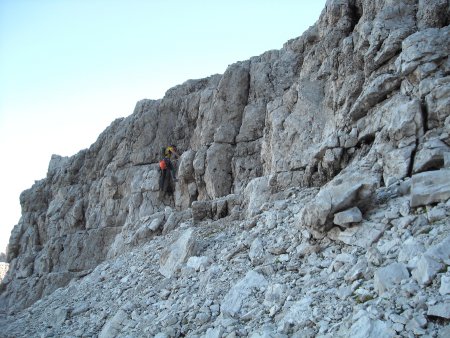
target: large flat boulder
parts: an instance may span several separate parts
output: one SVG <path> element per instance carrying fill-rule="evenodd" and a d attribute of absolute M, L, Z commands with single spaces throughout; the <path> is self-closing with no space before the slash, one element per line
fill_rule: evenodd
<path fill-rule="evenodd" d="M 442 170 L 424 172 L 412 176 L 411 199 L 411 207 L 415 207 L 445 201 L 450 198 L 450 169 L 446 169 Z"/>

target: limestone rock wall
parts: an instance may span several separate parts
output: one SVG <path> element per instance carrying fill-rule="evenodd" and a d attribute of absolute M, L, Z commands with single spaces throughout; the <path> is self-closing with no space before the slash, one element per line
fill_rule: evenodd
<path fill-rule="evenodd" d="M 324 187 L 298 214 L 299 226 L 307 226 L 320 230 L 329 229 L 333 215 L 354 204 L 363 209 L 374 188 L 395 183 L 416 173 L 443 168 L 450 154 L 450 52 L 449 2 L 441 0 L 377 0 L 329 0 L 317 23 L 300 37 L 289 41 L 281 48 L 229 66 L 224 74 L 187 82 L 168 90 L 163 100 L 140 100 L 131 116 L 113 122 L 91 147 L 70 158 L 52 156 L 47 176 L 21 195 L 22 217 L 11 235 L 8 256 L 11 268 L 2 285 L 0 303 L 4 307 L 24 308 L 74 278 L 88 273 L 107 257 L 113 257 L 157 234 L 169 232 L 194 214 L 219 218 L 231 214 L 241 218 L 246 213 L 255 214 L 264 204 L 263 195 L 293 187 Z M 173 196 L 158 196 L 158 163 L 161 147 L 175 143 L 183 153 L 178 168 L 179 181 Z M 327 193 L 343 182 L 343 191 L 353 191 L 337 202 L 326 198 Z M 361 185 L 355 178 L 354 171 L 369 183 Z"/>

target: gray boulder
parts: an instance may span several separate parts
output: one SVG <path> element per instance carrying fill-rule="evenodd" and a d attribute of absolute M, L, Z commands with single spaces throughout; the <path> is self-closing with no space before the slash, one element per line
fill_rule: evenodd
<path fill-rule="evenodd" d="M 346 227 L 353 223 L 357 223 L 362 221 L 362 214 L 360 210 L 356 207 L 352 207 L 354 208 L 351 208 L 335 214 L 334 215 L 333 223 L 337 225 L 344 226 Z"/>
<path fill-rule="evenodd" d="M 239 281 L 231 288 L 225 296 L 221 304 L 220 308 L 221 312 L 224 316 L 239 317 L 241 312 L 241 309 L 245 303 L 246 299 L 254 290 L 258 290 L 266 287 L 268 283 L 265 277 L 255 271 L 251 270 Z"/>
<path fill-rule="evenodd" d="M 350 329 L 349 336 L 357 338 L 363 338 L 394 337 L 396 334 L 394 330 L 390 327 L 388 323 L 377 319 L 372 319 L 367 315 L 363 315 L 352 325 Z"/>
<path fill-rule="evenodd" d="M 159 272 L 163 275 L 168 278 L 172 277 L 181 267 L 181 264 L 185 263 L 188 259 L 190 257 L 195 255 L 197 250 L 197 243 L 194 236 L 194 230 L 190 228 L 181 233 L 177 240 L 171 245 L 163 251 L 161 255 Z"/>
<path fill-rule="evenodd" d="M 450 170 L 446 169 L 441 170 L 425 172 L 417 174 L 412 176 L 411 199 L 411 207 L 415 207 L 423 205 L 427 205 L 432 203 L 445 201 L 450 198 Z"/>
<path fill-rule="evenodd" d="M 379 269 L 375 272 L 374 279 L 374 287 L 376 292 L 380 295 L 387 291 L 390 291 L 395 285 L 399 285 L 402 280 L 409 278 L 409 273 L 405 265 L 401 263 L 393 263 L 385 267 Z"/>
<path fill-rule="evenodd" d="M 439 139 L 433 139 L 428 141 L 421 145 L 416 153 L 414 160 L 413 172 L 417 173 L 430 170 L 431 169 L 440 169 L 444 167 L 445 163 L 445 158 L 450 152 L 450 147 Z"/>
<path fill-rule="evenodd" d="M 319 192 L 315 198 L 304 206 L 299 215 L 297 224 L 299 227 L 306 226 L 322 230 L 331 228 L 330 221 L 334 214 L 342 210 L 355 206 L 364 206 L 372 197 L 379 182 L 379 176 L 370 172 L 365 172 L 349 170 L 342 173 L 330 182 L 321 188 Z"/>

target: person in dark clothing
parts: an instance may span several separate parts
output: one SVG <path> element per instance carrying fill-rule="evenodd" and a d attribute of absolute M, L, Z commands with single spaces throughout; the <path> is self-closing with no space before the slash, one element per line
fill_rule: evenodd
<path fill-rule="evenodd" d="M 161 191 L 172 193 L 173 191 L 172 182 L 176 182 L 178 181 L 175 174 L 176 168 L 176 160 L 180 157 L 175 145 L 171 145 L 162 149 L 162 153 L 163 159 L 159 163 L 160 168 L 160 172 L 159 187 Z"/>
<path fill-rule="evenodd" d="M 175 175 L 176 167 L 176 162 L 179 158 L 180 156 L 175 145 L 170 145 L 165 149 L 164 154 L 164 159 L 168 159 L 168 166 L 171 172 L 173 180 L 177 183 L 176 173 Z"/>

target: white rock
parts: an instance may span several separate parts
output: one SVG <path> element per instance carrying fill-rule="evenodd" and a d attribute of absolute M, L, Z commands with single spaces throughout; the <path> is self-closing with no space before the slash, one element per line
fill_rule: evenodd
<path fill-rule="evenodd" d="M 194 237 L 194 230 L 191 228 L 184 231 L 175 242 L 166 249 L 163 253 L 160 259 L 160 267 L 159 272 L 166 277 L 170 278 L 181 266 L 189 257 L 195 254 L 196 250 L 196 241 Z"/>
<path fill-rule="evenodd" d="M 334 260 L 337 262 L 339 262 L 353 264 L 356 260 L 355 256 L 347 253 L 341 253 L 337 255 Z"/>
<path fill-rule="evenodd" d="M 209 257 L 205 256 L 197 257 L 199 256 L 192 256 L 191 258 L 190 256 L 186 264 L 188 267 L 192 268 L 197 271 L 204 271 L 212 262 L 212 261 Z"/>
<path fill-rule="evenodd" d="M 431 257 L 438 261 L 447 265 L 450 265 L 450 236 L 449 236 L 444 239 L 444 240 L 437 244 L 432 246 L 427 249 L 426 254 Z"/>
<path fill-rule="evenodd" d="M 413 171 L 414 173 L 421 172 L 428 170 L 435 167 L 441 163 L 444 164 L 444 156 L 450 153 L 450 147 L 440 140 L 438 139 L 431 139 L 433 140 L 426 141 L 419 149 L 416 153 L 414 161 Z"/>
<path fill-rule="evenodd" d="M 375 272 L 374 279 L 374 287 L 376 292 L 380 295 L 387 291 L 391 290 L 395 285 L 399 285 L 402 280 L 409 278 L 409 274 L 407 269 L 405 265 L 401 263 L 393 263 L 385 267 L 380 268 Z"/>
<path fill-rule="evenodd" d="M 108 338 L 117 336 L 117 335 L 121 332 L 122 324 L 128 317 L 127 313 L 124 311 L 119 309 L 115 315 L 106 322 L 102 329 L 102 330 L 99 335 L 99 338 Z"/>
<path fill-rule="evenodd" d="M 425 250 L 424 246 L 420 243 L 413 237 L 409 237 L 401 246 L 401 248 L 399 252 L 398 259 L 401 262 L 406 263 L 413 258 L 422 254 Z"/>
<path fill-rule="evenodd" d="M 450 276 L 444 275 L 441 278 L 441 282 L 439 290 L 439 293 L 442 295 L 450 294 Z"/>
<path fill-rule="evenodd" d="M 148 226 L 150 230 L 155 231 L 162 225 L 164 218 L 162 214 L 161 216 L 156 218 L 151 222 L 149 226 Z"/>
<path fill-rule="evenodd" d="M 264 303 L 264 306 L 269 308 L 275 306 L 279 308 L 282 306 L 287 296 L 286 291 L 287 287 L 283 284 L 270 284 L 267 288 L 265 295 Z"/>
<path fill-rule="evenodd" d="M 390 222 L 393 224 L 398 228 L 400 229 L 404 229 L 408 227 L 416 218 L 416 216 L 414 215 L 409 215 L 396 219 L 394 219 Z"/>
<path fill-rule="evenodd" d="M 210 328 L 206 331 L 205 335 L 200 336 L 203 338 L 221 338 L 223 334 L 224 329 L 220 326 L 216 328 Z"/>
<path fill-rule="evenodd" d="M 226 316 L 237 317 L 241 308 L 247 297 L 249 297 L 253 289 L 259 289 L 268 285 L 267 280 L 260 274 L 252 270 L 247 272 L 246 276 L 234 285 L 228 292 L 225 296 L 221 304 L 221 313 Z"/>
<path fill-rule="evenodd" d="M 411 202 L 411 207 L 415 207 L 423 205 L 427 205 L 436 202 L 440 202 L 448 200 L 450 197 L 450 169 L 441 169 L 443 170 L 424 172 L 419 174 L 413 175 L 412 179 Z"/>
<path fill-rule="evenodd" d="M 349 282 L 353 282 L 359 279 L 363 278 L 364 274 L 366 271 L 368 266 L 367 261 L 365 257 L 361 257 L 356 264 L 352 266 L 350 270 L 345 274 L 344 279 Z"/>
<path fill-rule="evenodd" d="M 258 238 L 256 238 L 252 243 L 250 247 L 248 255 L 253 265 L 255 266 L 259 265 L 263 263 L 265 258 L 265 252 L 264 247 L 262 241 Z"/>
<path fill-rule="evenodd" d="M 417 263 L 417 267 L 412 271 L 412 276 L 418 283 L 422 285 L 426 285 L 430 283 L 436 275 L 443 267 L 443 265 L 434 259 L 430 257 L 426 254 L 422 254 L 419 259 Z"/>
<path fill-rule="evenodd" d="M 292 304 L 285 315 L 281 319 L 278 324 L 278 330 L 282 332 L 286 324 L 290 325 L 294 324 L 300 326 L 304 325 L 312 316 L 312 311 L 311 304 L 313 300 L 311 297 L 305 297 L 300 300 Z"/>
<path fill-rule="evenodd" d="M 353 223 L 357 223 L 361 221 L 362 219 L 362 214 L 358 207 L 354 207 L 334 214 L 334 218 L 333 223 L 337 225 L 346 226 Z"/>
<path fill-rule="evenodd" d="M 444 208 L 440 207 L 435 207 L 428 211 L 427 216 L 428 219 L 430 223 L 432 223 L 443 220 L 446 216 L 446 211 Z"/>
<path fill-rule="evenodd" d="M 387 338 L 395 336 L 395 332 L 387 323 L 380 320 L 376 320 L 370 319 L 368 315 L 364 315 L 357 320 L 351 327 L 350 330 L 349 337 L 356 338 L 376 338 L 383 337 Z"/>
<path fill-rule="evenodd" d="M 365 221 L 358 225 L 348 228 L 343 231 L 336 227 L 332 228 L 328 233 L 328 237 L 334 240 L 338 240 L 344 242 L 345 244 L 358 246 L 366 249 L 370 247 L 372 243 L 378 240 L 383 233 L 385 229 L 385 225 L 381 223 L 374 223 Z"/>
<path fill-rule="evenodd" d="M 244 199 L 247 206 L 247 213 L 249 217 L 251 217 L 260 213 L 261 208 L 265 202 L 266 203 L 269 198 L 270 192 L 269 181 L 268 177 L 264 177 L 256 178 L 249 182 L 244 191 Z"/>
<path fill-rule="evenodd" d="M 380 178 L 370 172 L 364 173 L 360 171 L 348 171 L 337 176 L 323 187 L 312 201 L 308 202 L 301 211 L 298 217 L 298 227 L 307 226 L 320 229 L 327 225 L 329 218 L 334 215 L 335 211 L 340 210 L 363 203 L 369 199 L 373 194 Z"/>

